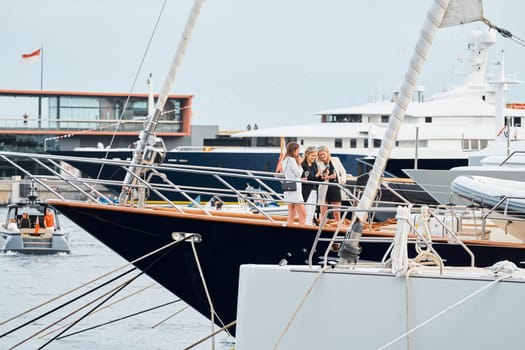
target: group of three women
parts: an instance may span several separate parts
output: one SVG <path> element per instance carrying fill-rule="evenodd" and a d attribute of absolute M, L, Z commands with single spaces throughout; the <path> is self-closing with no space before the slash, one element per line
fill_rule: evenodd
<path fill-rule="evenodd" d="M 286 155 L 281 164 L 284 176 L 287 180 L 317 182 L 324 182 L 327 184 L 305 183 L 297 182 L 297 187 L 295 191 L 288 191 L 284 192 L 284 200 L 288 202 L 288 213 L 287 226 L 293 223 L 297 214 L 299 224 L 313 224 L 316 208 L 319 204 L 320 210 L 320 218 L 324 217 L 328 205 L 339 206 L 342 199 L 341 188 L 336 184 L 345 184 L 346 180 L 346 172 L 340 160 L 336 157 L 331 157 L 329 150 L 326 146 L 321 146 L 317 148 L 312 146 L 306 148 L 303 159 L 300 156 L 300 147 L 298 143 L 294 142 L 290 142 L 286 148 Z M 333 216 L 336 221 L 340 221 L 340 212 L 334 209 Z"/>

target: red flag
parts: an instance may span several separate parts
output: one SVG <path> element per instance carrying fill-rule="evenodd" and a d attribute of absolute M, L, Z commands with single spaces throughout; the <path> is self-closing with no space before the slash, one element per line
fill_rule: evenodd
<path fill-rule="evenodd" d="M 25 62 L 29 63 L 33 63 L 38 62 L 39 58 L 41 54 L 41 49 L 39 48 L 33 52 L 26 54 L 22 54 L 22 60 Z"/>

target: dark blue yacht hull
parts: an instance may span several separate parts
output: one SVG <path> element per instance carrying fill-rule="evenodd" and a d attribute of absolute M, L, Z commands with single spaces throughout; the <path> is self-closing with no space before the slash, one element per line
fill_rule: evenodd
<path fill-rule="evenodd" d="M 286 228 L 280 222 L 263 222 L 248 214 L 210 216 L 194 213 L 182 213 L 170 208 L 148 207 L 143 209 L 91 203 L 50 200 L 49 203 L 82 228 L 128 261 L 132 261 L 172 242 L 172 232 L 199 234 L 203 241 L 195 243 L 196 257 L 190 243 L 184 242 L 156 254 L 135 264 L 139 269 L 144 270 L 152 278 L 205 316 L 210 317 L 210 308 L 196 262 L 198 258 L 215 311 L 225 325 L 236 319 L 237 293 L 240 264 L 277 264 L 285 261 L 289 264 L 306 264 L 318 227 L 294 225 Z M 525 244 L 509 244 L 486 241 L 471 241 L 466 243 L 476 256 L 476 266 L 488 266 L 505 259 L 518 263 L 525 260 Z M 434 248 L 449 265 L 471 265 L 470 256 L 458 244 L 451 244 L 444 241 L 434 243 Z M 382 260 L 389 242 L 377 243 L 363 242 L 362 260 Z M 319 262 L 327 247 L 327 243 L 320 243 L 314 255 L 314 264 Z M 409 250 L 409 256 L 416 256 L 412 245 Z M 324 237 L 331 237 L 333 231 L 323 232 Z"/>

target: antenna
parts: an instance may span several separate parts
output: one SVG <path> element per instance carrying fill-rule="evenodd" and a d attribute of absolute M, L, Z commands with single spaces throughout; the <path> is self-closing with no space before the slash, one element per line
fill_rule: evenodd
<path fill-rule="evenodd" d="M 27 198 L 30 203 L 35 203 L 38 197 L 36 193 L 36 185 L 33 179 L 31 182 L 30 188 L 30 192 Z"/>

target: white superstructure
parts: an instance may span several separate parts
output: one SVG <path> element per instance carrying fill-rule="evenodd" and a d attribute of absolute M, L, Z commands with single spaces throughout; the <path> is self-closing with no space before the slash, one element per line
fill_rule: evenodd
<path fill-rule="evenodd" d="M 503 62 L 500 62 L 500 73 L 497 80 L 489 81 L 486 77 L 489 48 L 496 43 L 496 31 L 473 31 L 467 34 L 470 70 L 463 85 L 458 86 L 424 99 L 424 87 L 417 87 L 411 102 L 408 106 L 391 158 L 463 158 L 467 156 L 461 151 L 474 151 L 483 149 L 496 138 L 498 134 L 502 135 L 506 116 L 511 126 L 510 135 L 511 139 L 525 139 L 525 130 L 521 127 L 525 119 L 525 109 L 503 108 L 499 117 L 497 107 L 503 104 L 503 93 L 507 84 L 518 82 L 511 77 L 504 77 Z M 253 130 L 237 133 L 233 137 L 277 138 L 281 137 L 296 138 L 303 146 L 325 144 L 332 148 L 333 152 L 375 156 L 383 138 L 397 97 L 395 92 L 390 101 L 372 102 L 359 106 L 326 110 L 315 113 L 321 116 L 321 123 L 315 123 Z"/>

